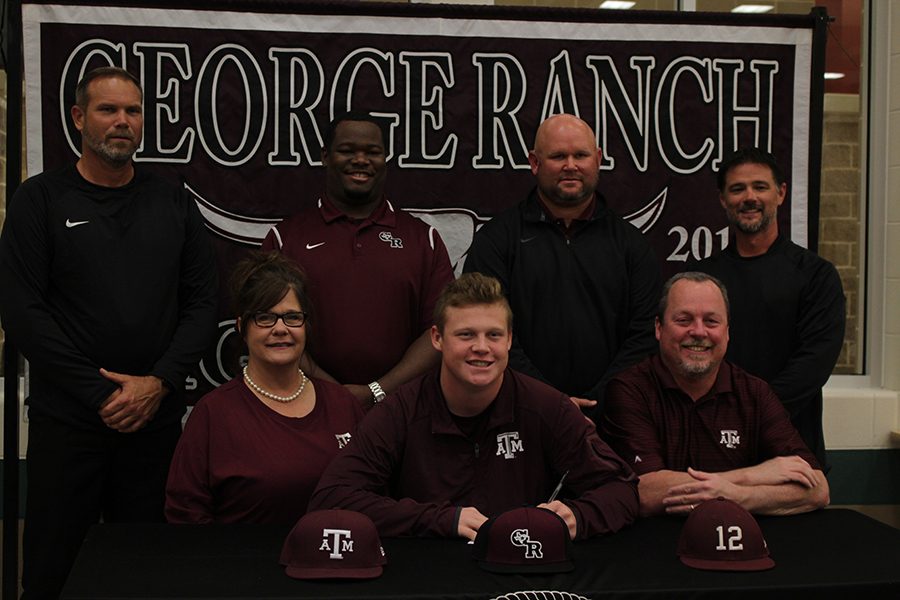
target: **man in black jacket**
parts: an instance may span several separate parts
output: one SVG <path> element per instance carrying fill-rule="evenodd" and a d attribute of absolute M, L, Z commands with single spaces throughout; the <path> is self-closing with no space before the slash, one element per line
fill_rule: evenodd
<path fill-rule="evenodd" d="M 600 150 L 590 126 L 575 116 L 562 114 L 547 119 L 539 127 L 529 161 L 538 186 L 523 202 L 494 218 L 476 234 L 463 270 L 491 275 L 501 282 L 516 317 L 517 330 L 510 356 L 510 367 L 546 382 L 568 395 L 593 418 L 610 377 L 655 351 L 653 324 L 660 287 L 658 268 L 653 251 L 638 230 L 613 213 L 597 190 Z"/>
<path fill-rule="evenodd" d="M 787 184 L 773 156 L 757 148 L 748 148 L 739 151 L 722 163 L 718 176 L 719 199 L 731 226 L 732 238 L 727 249 L 701 262 L 694 269 L 716 276 L 725 284 L 731 299 L 731 340 L 726 358 L 769 383 L 790 414 L 792 422 L 821 465 L 827 470 L 822 422 L 823 401 L 822 387 L 831 374 L 843 344 L 845 324 L 845 299 L 840 279 L 834 265 L 779 234 L 777 210 L 787 195 Z"/>
<path fill-rule="evenodd" d="M 164 484 L 185 408 L 181 395 L 185 378 L 211 340 L 216 326 L 216 277 L 213 252 L 197 207 L 183 190 L 135 168 L 132 157 L 142 137 L 142 92 L 138 81 L 125 70 L 109 67 L 89 72 L 78 85 L 71 116 L 82 137 L 82 155 L 75 165 L 38 175 L 22 183 L 11 201 L 0 241 L 0 312 L 8 337 L 20 348 L 30 364 L 28 468 L 23 580 L 24 598 L 57 598 L 88 528 L 102 517 L 105 522 L 163 521 Z"/>

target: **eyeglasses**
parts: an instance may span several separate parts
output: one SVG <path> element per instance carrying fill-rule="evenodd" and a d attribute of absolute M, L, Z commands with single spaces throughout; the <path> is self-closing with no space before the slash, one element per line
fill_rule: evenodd
<path fill-rule="evenodd" d="M 266 328 L 273 327 L 280 318 L 287 327 L 302 327 L 307 319 L 307 314 L 303 312 L 298 311 L 296 312 L 288 312 L 280 314 L 269 312 L 255 312 L 252 317 L 254 323 L 259 327 Z"/>

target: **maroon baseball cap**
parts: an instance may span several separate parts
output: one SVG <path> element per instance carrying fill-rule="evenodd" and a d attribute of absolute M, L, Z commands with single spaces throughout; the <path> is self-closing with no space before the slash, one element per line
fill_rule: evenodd
<path fill-rule="evenodd" d="M 473 557 L 484 570 L 501 573 L 555 573 L 572 571 L 575 567 L 572 558 L 572 545 L 567 525 L 561 517 L 546 508 L 522 507 L 507 511 L 481 525 L 474 540 Z"/>
<path fill-rule="evenodd" d="M 286 539 L 280 557 L 280 563 L 286 567 L 286 574 L 296 579 L 366 579 L 380 576 L 387 561 L 374 523 L 365 515 L 352 511 L 332 509 L 311 512 L 301 517 Z"/>
<path fill-rule="evenodd" d="M 685 565 L 699 569 L 733 571 L 754 571 L 770 569 L 776 565 L 770 557 L 766 543 L 758 523 L 750 513 L 735 502 L 720 497 L 700 503 L 689 515 L 682 529 L 678 545 L 677 554 Z"/>

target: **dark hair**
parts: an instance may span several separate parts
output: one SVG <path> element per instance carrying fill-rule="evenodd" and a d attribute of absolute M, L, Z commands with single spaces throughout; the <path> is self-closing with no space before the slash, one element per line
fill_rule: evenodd
<path fill-rule="evenodd" d="M 476 305 L 501 305 L 507 313 L 507 328 L 512 330 L 513 315 L 507 299 L 503 293 L 501 285 L 497 279 L 475 272 L 463 274 L 457 279 L 447 284 L 443 290 L 436 303 L 433 315 L 435 325 L 442 334 L 446 320 L 446 312 L 449 307 L 461 308 Z"/>
<path fill-rule="evenodd" d="M 85 111 L 89 102 L 89 97 L 88 88 L 90 83 L 96 79 L 107 78 L 117 78 L 129 81 L 135 85 L 140 93 L 143 100 L 143 90 L 140 80 L 128 71 L 120 67 L 109 66 L 96 68 L 86 73 L 78 83 L 75 92 L 76 105 Z"/>
<path fill-rule="evenodd" d="M 239 317 L 242 323 L 249 323 L 256 312 L 266 311 L 279 302 L 292 289 L 296 295 L 302 309 L 307 315 L 307 340 L 310 336 L 308 325 L 313 319 L 312 306 L 308 293 L 308 284 L 306 276 L 297 264 L 276 251 L 263 252 L 253 251 L 236 265 L 231 277 L 231 285 L 234 314 Z M 244 327 L 240 334 L 245 337 Z"/>
<path fill-rule="evenodd" d="M 381 134 L 382 145 L 387 152 L 387 146 L 388 133 L 383 121 L 375 118 L 370 113 L 362 111 L 348 111 L 336 115 L 323 132 L 323 151 L 329 152 L 333 143 L 337 127 L 341 123 L 347 121 L 355 121 L 372 123 L 377 126 Z"/>
<path fill-rule="evenodd" d="M 676 282 L 683 280 L 699 283 L 707 282 L 711 282 L 717 286 L 722 295 L 726 309 L 726 315 L 730 320 L 730 303 L 725 285 L 717 278 L 706 273 L 691 271 L 675 274 L 667 280 L 663 286 L 662 293 L 659 303 L 657 317 L 662 322 L 668 303 L 668 299 L 671 289 Z"/>
<path fill-rule="evenodd" d="M 727 174 L 734 167 L 745 164 L 761 164 L 769 167 L 773 175 L 776 185 L 780 187 L 785 181 L 784 175 L 777 163 L 775 156 L 768 152 L 756 147 L 747 147 L 739 150 L 729 156 L 720 164 L 717 176 L 717 187 L 720 192 L 724 191 Z"/>

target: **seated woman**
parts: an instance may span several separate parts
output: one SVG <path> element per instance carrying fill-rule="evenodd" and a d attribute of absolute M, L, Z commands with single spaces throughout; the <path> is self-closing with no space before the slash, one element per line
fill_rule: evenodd
<path fill-rule="evenodd" d="M 238 264 L 232 280 L 237 328 L 248 348 L 249 360 L 241 375 L 203 397 L 195 406 L 176 449 L 167 482 L 165 513 L 170 523 L 275 523 L 294 524 L 305 512 L 309 498 L 326 466 L 349 440 L 363 414 L 359 403 L 346 389 L 335 383 L 307 377 L 299 366 L 309 335 L 310 321 L 306 279 L 298 267 L 278 253 L 255 253 Z"/>

